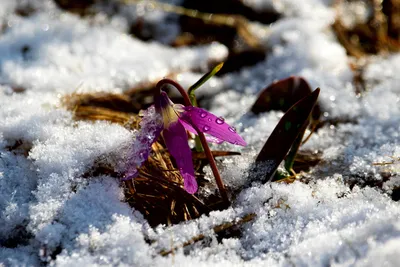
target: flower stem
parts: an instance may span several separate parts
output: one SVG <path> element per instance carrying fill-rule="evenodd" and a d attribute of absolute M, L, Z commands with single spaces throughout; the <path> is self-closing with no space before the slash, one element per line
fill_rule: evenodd
<path fill-rule="evenodd" d="M 161 90 L 165 85 L 171 85 L 173 86 L 179 91 L 183 98 L 186 106 L 192 106 L 190 99 L 188 95 L 181 85 L 175 81 L 171 79 L 167 78 L 164 78 L 158 82 L 156 86 L 155 97 L 156 98 L 160 96 Z"/>
<path fill-rule="evenodd" d="M 218 187 L 222 198 L 225 204 L 230 204 L 226 189 L 224 185 L 221 177 L 218 170 L 213 156 L 204 135 L 195 125 L 192 125 L 196 131 L 199 137 L 203 147 L 205 153 L 207 157 Z M 171 85 L 175 87 L 179 91 L 183 98 L 186 106 L 192 106 L 190 99 L 185 89 L 178 83 L 173 80 L 166 78 L 164 78 L 157 83 L 156 87 L 155 98 L 159 96 L 162 88 L 166 85 Z"/>
<path fill-rule="evenodd" d="M 220 175 L 215 162 L 214 158 L 205 138 L 204 134 L 197 129 L 197 127 L 193 127 L 195 128 L 197 132 L 203 147 L 205 153 L 209 161 L 210 166 L 213 172 L 214 178 L 215 176 L 216 182 L 218 187 L 222 198 L 225 203 L 228 204 L 230 203 L 226 190 L 225 186 Z"/>

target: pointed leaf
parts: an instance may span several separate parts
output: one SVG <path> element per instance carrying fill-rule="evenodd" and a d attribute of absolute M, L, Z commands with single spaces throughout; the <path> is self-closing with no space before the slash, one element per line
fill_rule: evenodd
<path fill-rule="evenodd" d="M 223 67 L 224 63 L 222 62 L 216 66 L 209 72 L 204 75 L 194 84 L 188 89 L 188 94 L 190 99 L 193 106 L 198 106 L 197 103 L 197 101 L 195 97 L 195 90 L 201 86 L 208 80 L 218 72 Z"/>
<path fill-rule="evenodd" d="M 265 178 L 267 181 L 271 179 L 278 166 L 283 160 L 292 146 L 298 135 L 300 130 L 308 123 L 308 119 L 317 101 L 320 90 L 318 87 L 316 90 L 299 101 L 288 110 L 281 119 L 270 136 L 257 157 L 255 162 L 268 162 L 270 166 L 269 170 L 266 174 Z"/>

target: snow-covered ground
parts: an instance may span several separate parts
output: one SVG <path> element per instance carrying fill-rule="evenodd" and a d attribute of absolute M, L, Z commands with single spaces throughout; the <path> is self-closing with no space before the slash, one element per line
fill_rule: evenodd
<path fill-rule="evenodd" d="M 138 84 L 159 79 L 171 73 L 179 73 L 178 80 L 187 87 L 201 75 L 193 70 L 207 71 L 208 62 L 224 61 L 228 52 L 225 46 L 217 43 L 196 47 L 172 48 L 159 42 L 143 42 L 127 34 L 127 13 L 132 12 L 132 19 L 140 12 L 148 12 L 149 21 L 163 15 L 158 11 L 141 11 L 132 7 L 110 18 L 100 13 L 93 18 L 84 18 L 62 11 L 51 1 L 27 1 L 1 0 L 0 25 L 0 266 L 172 266 L 397 266 L 400 249 L 400 204 L 391 199 L 392 190 L 400 187 L 400 159 L 393 164 L 380 166 L 372 163 L 390 161 L 400 156 L 400 54 L 371 57 L 364 72 L 367 92 L 357 96 L 346 50 L 337 42 L 330 28 L 336 15 L 328 0 L 243 1 L 254 9 L 273 8 L 284 16 L 269 27 L 255 23 L 250 26 L 269 53 L 264 61 L 236 72 L 212 79 L 198 93 L 214 94 L 209 104 L 212 112 L 225 117 L 228 122 L 234 125 L 249 145 L 241 148 L 225 145 L 221 147 L 239 150 L 243 156 L 224 159 L 219 163 L 225 183 L 238 190 L 253 173 L 250 169 L 255 157 L 282 116 L 282 112 L 271 112 L 255 115 L 248 112 L 259 91 L 275 80 L 298 74 L 306 78 L 313 88 L 321 87 L 320 103 L 324 119 L 348 121 L 337 125 L 324 124 L 301 149 L 321 154 L 322 161 L 307 174 L 309 182 L 254 184 L 238 194 L 230 208 L 179 225 L 151 228 L 140 213 L 132 210 L 124 200 L 123 188 L 116 179 L 105 175 L 93 177 L 84 176 L 98 159 L 114 163 L 121 159 L 114 153 L 134 141 L 136 134 L 119 125 L 103 122 L 76 122 L 61 103 L 62 97 L 73 92 L 122 92 Z M 212 229 L 220 224 L 237 220 L 249 214 L 257 214 L 253 220 L 240 226 L 241 236 L 218 240 Z M 161 256 L 160 252 L 176 247 L 201 234 L 208 238 L 185 249 L 180 248 L 167 256 Z M 35 11 L 27 16 L 17 16 L 15 10 L 29 5 Z M 364 186 L 382 181 L 381 188 Z"/>

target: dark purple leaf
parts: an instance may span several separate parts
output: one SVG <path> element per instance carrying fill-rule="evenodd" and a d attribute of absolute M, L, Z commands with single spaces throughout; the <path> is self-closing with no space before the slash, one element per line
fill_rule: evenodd
<path fill-rule="evenodd" d="M 256 162 L 267 162 L 270 166 L 269 170 L 266 174 L 265 178 L 268 182 L 275 172 L 278 166 L 284 159 L 299 134 L 309 123 L 309 117 L 317 101 L 320 90 L 318 87 L 316 90 L 299 101 L 288 110 L 281 119 L 270 136 L 262 149 L 256 159 Z"/>
<path fill-rule="evenodd" d="M 271 84 L 261 92 L 256 101 L 252 106 L 251 111 L 256 114 L 273 110 L 280 110 L 285 112 L 297 102 L 311 93 L 312 91 L 309 85 L 306 80 L 301 77 L 295 76 L 290 76 L 289 78 L 283 79 L 278 81 Z M 318 119 L 321 113 L 318 104 L 314 107 L 312 118 L 314 119 Z"/>

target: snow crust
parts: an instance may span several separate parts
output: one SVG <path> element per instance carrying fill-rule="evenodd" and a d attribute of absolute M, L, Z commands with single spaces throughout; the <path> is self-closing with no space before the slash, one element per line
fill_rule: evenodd
<path fill-rule="evenodd" d="M 190 48 L 171 48 L 156 42 L 145 43 L 127 34 L 125 26 L 128 17 L 121 13 L 102 21 L 79 17 L 58 9 L 52 1 L 29 1 L 36 11 L 25 17 L 17 16 L 14 11 L 29 2 L 4 0 L 0 12 L 0 21 L 4 29 L 0 35 L 0 266 L 211 266 L 378 266 L 397 266 L 400 249 L 400 206 L 389 195 L 400 186 L 400 92 L 399 86 L 400 55 L 378 56 L 370 61 L 364 73 L 367 91 L 360 96 L 355 93 L 352 73 L 345 50 L 335 39 L 329 28 L 335 16 L 330 1 L 316 0 L 244 1 L 254 8 L 274 8 L 284 16 L 271 26 L 255 24 L 251 26 L 269 53 L 265 60 L 254 66 L 213 79 L 197 92 L 205 96 L 214 95 L 208 104 L 212 112 L 225 117 L 226 121 L 234 126 L 249 144 L 245 149 L 226 145 L 217 148 L 241 151 L 242 155 L 221 160 L 218 164 L 228 186 L 236 190 L 246 185 L 246 189 L 234 196 L 232 207 L 179 225 L 151 228 L 140 213 L 131 209 L 124 199 L 123 190 L 118 181 L 109 176 L 90 172 L 97 163 L 115 166 L 124 159 L 123 149 L 135 142 L 138 133 L 107 122 L 75 122 L 71 113 L 61 106 L 61 97 L 72 92 L 121 92 L 143 82 L 157 80 L 170 73 L 178 73 L 177 80 L 187 87 L 201 75 L 192 70 L 206 71 L 208 62 L 222 61 L 227 55 L 227 48 L 218 43 Z M 322 161 L 307 174 L 308 182 L 260 184 L 256 181 L 263 173 L 251 171 L 252 162 L 283 114 L 275 111 L 257 115 L 248 112 L 258 93 L 270 83 L 290 75 L 300 75 L 306 78 L 313 88 L 321 87 L 320 102 L 326 124 L 300 149 L 321 154 Z M 249 214 L 256 214 L 254 219 L 240 226 L 241 235 L 219 239 L 212 229 L 220 224 L 237 221 Z M 184 248 L 180 245 L 204 234 L 204 240 Z M 161 21 L 165 13 L 150 13 L 148 20 Z M 160 251 L 174 250 L 167 256 L 161 256 Z M 374 164 L 392 161 L 391 165 Z M 344 121 L 336 125 L 335 120 Z"/>

